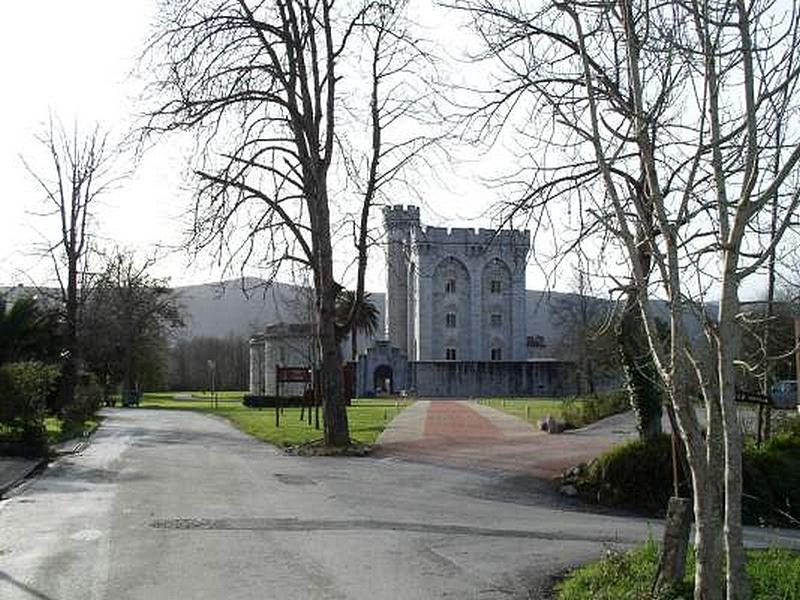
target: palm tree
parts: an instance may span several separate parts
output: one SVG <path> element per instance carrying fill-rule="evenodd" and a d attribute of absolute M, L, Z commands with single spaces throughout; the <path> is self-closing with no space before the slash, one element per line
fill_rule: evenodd
<path fill-rule="evenodd" d="M 377 332 L 379 312 L 369 293 L 364 293 L 362 300 L 356 308 L 355 315 L 351 323 L 349 331 L 351 338 L 351 360 L 357 360 L 357 332 L 371 337 Z M 341 289 L 337 298 L 336 313 L 336 322 L 341 326 L 346 326 L 356 300 L 356 295 L 354 291 Z"/>

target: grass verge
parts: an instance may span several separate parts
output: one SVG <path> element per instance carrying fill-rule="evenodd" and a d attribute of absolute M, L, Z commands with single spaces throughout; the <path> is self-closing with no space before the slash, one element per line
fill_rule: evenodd
<path fill-rule="evenodd" d="M 608 416 L 626 411 L 629 407 L 627 395 L 623 392 L 611 392 L 596 396 L 574 397 L 561 399 L 545 398 L 510 398 L 506 399 L 492 398 L 477 400 L 480 404 L 504 411 L 536 425 L 539 420 L 549 416 L 565 423 L 572 428 L 583 427 Z"/>
<path fill-rule="evenodd" d="M 565 579 L 556 586 L 556 600 L 664 600 L 691 599 L 694 574 L 694 558 L 691 551 L 687 557 L 686 576 L 682 584 L 671 590 L 662 590 L 654 595 L 651 590 L 656 573 L 659 557 L 659 546 L 651 540 L 642 546 L 629 551 L 608 550 L 604 558 L 579 568 L 567 575 Z M 753 593 L 753 600 L 800 600 L 800 554 L 789 550 L 773 548 L 764 550 L 749 550 L 747 568 Z"/>
<path fill-rule="evenodd" d="M 72 439 L 89 435 L 95 431 L 101 422 L 101 417 L 97 416 L 84 422 L 82 426 L 78 429 L 70 428 L 65 428 L 65 422 L 59 417 L 50 416 L 45 418 L 45 425 L 47 436 L 48 444 L 53 445 Z"/>
<path fill-rule="evenodd" d="M 276 427 L 275 410 L 247 408 L 242 404 L 243 392 L 220 392 L 216 408 L 211 394 L 171 392 L 167 393 L 146 393 L 139 404 L 143 408 L 151 408 L 177 410 L 189 410 L 209 414 L 215 414 L 227 419 L 244 432 L 263 441 L 282 447 L 294 446 L 312 442 L 323 438 L 322 430 L 315 428 L 315 414 L 309 424 L 306 411 L 301 422 L 301 408 L 283 408 L 280 417 L 280 426 Z M 390 421 L 412 402 L 386 399 L 356 399 L 347 410 L 351 438 L 355 443 L 372 444 Z M 320 409 L 320 422 L 323 417 Z"/>
<path fill-rule="evenodd" d="M 479 404 L 493 408 L 513 415 L 529 422 L 535 425 L 539 419 L 542 419 L 549 415 L 559 420 L 564 420 L 564 411 L 566 400 L 562 399 L 542 398 L 511 398 L 507 399 L 495 398 L 477 400 Z M 579 399 L 576 403 L 580 403 Z"/>

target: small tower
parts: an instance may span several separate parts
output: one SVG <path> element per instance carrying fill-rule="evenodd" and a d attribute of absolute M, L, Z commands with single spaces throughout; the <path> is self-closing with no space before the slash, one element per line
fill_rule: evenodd
<path fill-rule="evenodd" d="M 385 331 L 389 340 L 404 353 L 408 353 L 409 323 L 408 305 L 409 285 L 409 258 L 411 250 L 411 233 L 420 227 L 419 207 L 397 205 L 383 207 L 385 229 L 387 234 L 386 257 L 386 266 L 387 288 L 385 318 Z"/>

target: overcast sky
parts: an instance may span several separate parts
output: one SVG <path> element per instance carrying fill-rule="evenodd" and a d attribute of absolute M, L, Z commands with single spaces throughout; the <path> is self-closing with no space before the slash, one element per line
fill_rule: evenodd
<path fill-rule="evenodd" d="M 110 1 L 106 0 L 42 0 L 36 3 L 19 2 L 7 3 L 0 24 L 0 80 L 4 89 L 0 97 L 0 170 L 3 180 L 0 220 L 0 285 L 43 283 L 53 279 L 50 262 L 35 255 L 35 246 L 57 238 L 57 221 L 33 215 L 42 209 L 43 194 L 22 165 L 22 156 L 38 171 L 47 174 L 46 157 L 36 140 L 52 111 L 69 127 L 75 121 L 87 127 L 97 122 L 119 137 L 130 130 L 142 84 L 130 75 L 151 31 L 157 0 Z M 208 257 L 193 258 L 172 249 L 181 243 L 187 222 L 184 215 L 191 201 L 182 175 L 189 143 L 182 147 L 175 141 L 149 151 L 132 176 L 105 197 L 97 212 L 96 234 L 105 247 L 119 246 L 136 250 L 143 256 L 160 256 L 155 275 L 169 277 L 174 285 L 219 281 L 223 275 Z M 507 160 L 484 156 L 460 147 L 460 159 L 444 170 L 443 182 L 424 182 L 418 191 L 422 203 L 422 217 L 426 224 L 441 226 L 491 227 L 486 212 L 501 194 L 476 176 L 498 176 L 510 167 Z M 415 0 L 416 20 L 427 25 L 453 55 L 460 56 L 470 37 L 456 22 L 452 14 L 436 13 L 430 0 Z M 533 262 L 528 270 L 527 288 L 572 291 L 574 278 L 567 272 L 548 283 Z M 368 288 L 377 291 L 385 288 L 381 255 L 375 254 L 369 270 Z M 395 203 L 408 203 L 409 198 L 397 198 Z M 464 72 L 473 67 L 461 65 Z"/>
<path fill-rule="evenodd" d="M 123 135 L 131 125 L 141 84 L 129 75 L 150 31 L 156 8 L 156 0 L 128 0 L 122 3 L 105 0 L 45 0 L 35 3 L 17 2 L 6 5 L 0 27 L 0 78 L 5 92 L 0 97 L 0 172 L 3 176 L 2 215 L 0 222 L 0 285 L 46 281 L 51 275 L 49 262 L 36 256 L 35 246 L 54 237 L 57 221 L 33 215 L 42 208 L 42 193 L 22 164 L 22 156 L 39 172 L 48 173 L 44 154 L 35 137 L 42 132 L 51 111 L 69 127 L 74 121 L 84 126 L 99 123 L 117 135 Z M 96 231 L 103 244 L 133 248 L 149 256 L 159 246 L 158 276 L 169 276 L 174 285 L 220 280 L 221 275 L 208 258 L 195 260 L 166 249 L 180 243 L 186 222 L 183 216 L 190 202 L 182 177 L 185 149 L 174 144 L 150 150 L 131 177 L 106 196 L 98 210 Z M 497 194 L 469 177 L 476 172 L 475 164 L 463 163 L 441 184 L 433 183 L 419 194 L 428 200 L 422 208 L 423 219 L 430 225 L 489 227 L 490 223 L 482 216 Z M 382 264 L 377 256 L 368 280 L 371 289 L 383 288 Z M 537 287 L 536 272 L 530 269 L 528 287 Z M 409 201 L 405 198 L 397 198 L 397 204 Z M 456 43 L 449 48 L 457 53 Z"/>

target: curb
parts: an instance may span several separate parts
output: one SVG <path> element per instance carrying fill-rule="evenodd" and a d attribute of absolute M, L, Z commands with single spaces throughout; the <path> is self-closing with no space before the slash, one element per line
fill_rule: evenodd
<path fill-rule="evenodd" d="M 0 500 L 5 499 L 5 495 L 25 481 L 34 477 L 48 465 L 50 461 L 50 457 L 46 457 L 39 460 L 30 467 L 22 476 L 4 483 L 0 483 Z"/>
<path fill-rule="evenodd" d="M 67 440 L 56 445 L 53 450 L 53 457 L 59 457 L 69 455 L 79 454 L 88 447 L 90 440 L 90 435 L 84 435 L 84 436 Z"/>
<path fill-rule="evenodd" d="M 51 462 L 63 456 L 74 455 L 83 452 L 89 444 L 91 435 L 86 435 L 62 442 L 53 448 L 51 456 L 43 457 L 36 462 L 20 476 L 7 482 L 0 482 L 0 500 L 5 499 L 5 495 L 25 481 L 34 477 L 40 473 Z"/>

